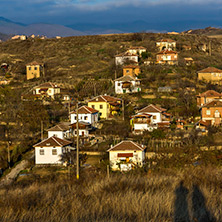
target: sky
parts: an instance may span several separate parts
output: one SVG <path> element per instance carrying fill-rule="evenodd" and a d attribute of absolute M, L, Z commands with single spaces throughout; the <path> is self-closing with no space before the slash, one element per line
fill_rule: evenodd
<path fill-rule="evenodd" d="M 219 27 L 222 26 L 222 21 L 221 17 L 222 11 L 222 0 L 0 0 L 1 11 L 0 16 L 4 17 L 13 21 L 27 24 L 36 23 L 48 23 L 66 25 L 70 25 L 78 23 L 94 23 L 99 24 L 120 23 L 124 23 L 136 21 L 144 21 L 150 24 L 148 28 L 158 30 L 179 31 L 191 28 L 201 28 L 209 26 Z"/>

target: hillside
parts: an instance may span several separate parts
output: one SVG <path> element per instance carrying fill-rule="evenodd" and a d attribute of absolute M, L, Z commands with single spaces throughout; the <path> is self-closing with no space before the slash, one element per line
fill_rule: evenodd
<path fill-rule="evenodd" d="M 222 35 L 222 29 L 220 28 L 211 27 L 207 27 L 204 29 L 198 29 L 190 30 L 182 32 L 182 33 L 187 34 L 203 35 L 210 36 L 215 36 Z"/>

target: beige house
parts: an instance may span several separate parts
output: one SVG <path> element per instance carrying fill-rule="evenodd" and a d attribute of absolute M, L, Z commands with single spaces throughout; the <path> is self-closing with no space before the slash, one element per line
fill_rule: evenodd
<path fill-rule="evenodd" d="M 164 49 L 175 50 L 176 48 L 176 41 L 175 41 L 171 39 L 161 39 L 160 41 L 156 42 L 156 47 L 159 48 L 159 51 L 166 50 Z"/>
<path fill-rule="evenodd" d="M 146 52 L 146 48 L 142 46 L 137 46 L 133 47 L 130 47 L 127 51 L 132 54 L 136 54 L 140 55 L 144 52 Z"/>
<path fill-rule="evenodd" d="M 167 49 L 163 50 L 161 52 L 157 53 L 156 58 L 156 63 L 159 64 L 177 65 L 178 63 L 178 53 L 175 51 Z"/>
<path fill-rule="evenodd" d="M 204 81 L 214 83 L 212 84 L 217 84 L 221 85 L 222 83 L 222 70 L 218 69 L 214 67 L 209 67 L 207 68 L 206 68 L 202 70 L 198 71 L 198 80 L 202 80 Z"/>
<path fill-rule="evenodd" d="M 26 72 L 27 80 L 35 78 L 41 78 L 39 77 L 43 74 L 44 70 L 43 71 L 44 67 L 44 64 L 39 63 L 35 61 L 32 62 L 26 65 Z"/>
<path fill-rule="evenodd" d="M 110 146 L 112 147 L 106 151 L 109 152 L 109 159 L 112 170 L 116 170 L 127 171 L 132 169 L 136 167 L 142 167 L 144 163 L 145 157 L 145 147 L 138 144 L 132 141 L 123 141 L 114 146 Z"/>
<path fill-rule="evenodd" d="M 47 83 L 44 83 L 38 86 L 34 87 L 33 92 L 34 95 L 38 96 L 47 97 L 52 97 L 50 98 L 54 99 L 56 94 L 60 94 L 60 86 L 59 88 L 56 84 L 49 82 L 45 82 Z"/>

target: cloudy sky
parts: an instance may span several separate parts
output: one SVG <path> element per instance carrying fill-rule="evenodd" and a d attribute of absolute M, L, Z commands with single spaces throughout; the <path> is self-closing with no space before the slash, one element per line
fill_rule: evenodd
<path fill-rule="evenodd" d="M 221 17 L 222 11 L 222 0 L 0 0 L 1 10 L 0 16 L 7 18 L 14 21 L 28 24 L 33 23 L 38 23 L 42 22 L 47 23 L 53 23 L 65 25 L 69 25 L 79 23 L 94 23 L 98 24 L 121 23 L 137 21 L 141 21 L 142 20 L 150 24 L 149 28 L 155 30 L 179 31 L 190 28 L 202 28 L 208 26 L 222 26 L 222 21 Z"/>

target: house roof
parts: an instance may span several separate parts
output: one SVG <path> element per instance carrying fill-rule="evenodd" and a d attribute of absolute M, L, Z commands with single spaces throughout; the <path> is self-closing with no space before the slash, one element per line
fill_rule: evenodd
<path fill-rule="evenodd" d="M 210 102 L 209 102 L 202 106 L 205 107 L 222 107 L 222 102 L 218 100 L 214 100 Z"/>
<path fill-rule="evenodd" d="M 153 116 L 151 114 L 143 113 L 139 114 L 137 114 L 132 116 L 132 118 L 140 118 L 141 117 L 150 118 Z"/>
<path fill-rule="evenodd" d="M 175 40 L 169 39 L 161 39 L 161 40 L 157 42 L 177 42 Z"/>
<path fill-rule="evenodd" d="M 213 90 L 209 90 L 205 92 L 203 92 L 203 93 L 198 95 L 198 97 L 221 97 L 222 95 L 222 94 L 219 93 Z"/>
<path fill-rule="evenodd" d="M 115 81 L 131 81 L 140 80 L 138 79 L 137 79 L 131 76 L 127 75 L 123 76 L 114 80 Z"/>
<path fill-rule="evenodd" d="M 60 123 L 46 130 L 49 131 L 65 131 L 69 130 L 69 126 L 68 125 L 63 123 Z"/>
<path fill-rule="evenodd" d="M 43 83 L 33 88 L 47 88 L 45 89 L 50 88 L 60 88 L 55 84 L 50 82 L 47 82 Z"/>
<path fill-rule="evenodd" d="M 25 65 L 27 66 L 40 65 L 44 65 L 41 63 L 36 62 L 38 61 L 35 61 L 31 62 Z"/>
<path fill-rule="evenodd" d="M 89 114 L 98 113 L 99 111 L 85 105 L 81 107 L 78 109 L 78 114 Z M 76 114 L 76 110 L 75 110 L 71 112 L 69 113 L 71 114 Z"/>
<path fill-rule="evenodd" d="M 119 57 L 130 56 L 137 56 L 138 58 L 138 55 L 128 52 L 123 52 L 125 53 L 121 53 L 115 56 L 115 57 Z"/>
<path fill-rule="evenodd" d="M 195 125 L 199 124 L 207 127 L 208 126 L 211 124 L 208 122 L 202 121 L 204 120 L 199 120 Z"/>
<path fill-rule="evenodd" d="M 222 70 L 219 69 L 214 67 L 208 67 L 204 69 L 203 69 L 197 72 L 200 73 L 222 73 Z"/>
<path fill-rule="evenodd" d="M 127 65 L 122 67 L 124 68 L 122 69 L 130 68 L 134 68 L 132 69 L 136 68 L 139 68 L 139 66 L 137 65 Z"/>
<path fill-rule="evenodd" d="M 189 57 L 188 58 L 184 58 L 185 61 L 193 61 L 193 58 Z"/>
<path fill-rule="evenodd" d="M 137 151 L 142 151 L 146 148 L 144 147 L 143 147 L 140 145 L 132 141 L 123 141 L 121 142 L 107 150 L 108 152 L 111 151 L 126 151 L 131 150 L 129 151 L 134 151 L 139 150 Z"/>
<path fill-rule="evenodd" d="M 158 107 L 152 104 L 151 104 L 147 106 L 137 112 L 138 113 L 147 113 L 147 112 L 151 113 L 154 112 L 152 113 L 157 112 L 161 112 L 161 113 L 167 110 L 160 107 Z"/>
<path fill-rule="evenodd" d="M 92 99 L 88 101 L 91 102 L 101 102 L 114 103 L 119 101 L 123 101 L 121 99 L 107 95 L 101 95 L 96 97 L 95 97 Z"/>
<path fill-rule="evenodd" d="M 164 50 L 163 50 L 156 54 L 179 54 L 177 52 L 172 50 L 166 49 Z"/>
<path fill-rule="evenodd" d="M 80 121 L 79 120 L 78 125 L 80 129 L 88 127 L 88 128 L 92 125 L 90 123 L 82 121 Z M 75 129 L 76 127 L 76 122 L 71 124 L 70 123 L 70 127 Z"/>
<path fill-rule="evenodd" d="M 66 140 L 58 138 L 58 137 L 53 136 L 44 140 L 39 143 L 36 144 L 32 147 L 61 147 L 66 146 L 72 143 L 71 141 Z"/>

